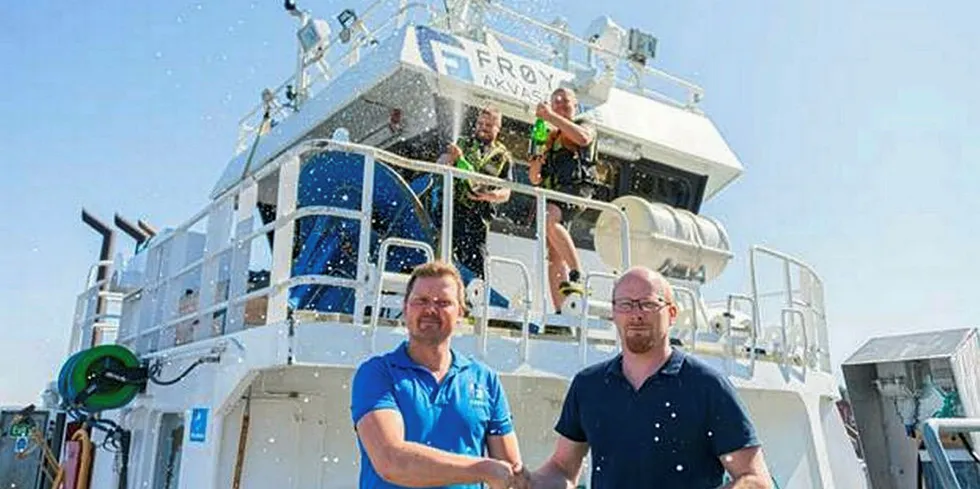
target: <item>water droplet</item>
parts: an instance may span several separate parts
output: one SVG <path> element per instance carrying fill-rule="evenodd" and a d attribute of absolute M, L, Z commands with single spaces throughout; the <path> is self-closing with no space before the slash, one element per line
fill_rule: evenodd
<path fill-rule="evenodd" d="M 180 24 L 184 23 L 184 19 L 182 16 L 178 15 L 175 20 L 176 20 L 177 23 Z"/>
<path fill-rule="evenodd" d="M 334 457 L 332 461 L 333 461 L 334 464 L 339 463 L 339 457 Z"/>
<path fill-rule="evenodd" d="M 304 397 L 303 400 L 304 403 L 308 403 L 310 402 L 310 398 L 307 396 L 308 397 Z"/>
<path fill-rule="evenodd" d="M 730 455 L 726 455 L 725 457 L 725 461 L 727 462 L 731 462 L 733 459 L 734 458 Z"/>
<path fill-rule="evenodd" d="M 676 418 L 676 413 L 672 412 L 671 414 L 671 418 Z"/>
<path fill-rule="evenodd" d="M 328 456 L 324 456 L 321 458 L 322 462 L 326 463 L 330 461 Z"/>
<path fill-rule="evenodd" d="M 199 3 L 197 4 L 196 4 L 195 8 L 200 11 L 201 10 L 203 9 L 203 4 Z"/>
<path fill-rule="evenodd" d="M 665 402 L 665 406 L 668 407 L 672 406 L 670 405 L 672 404 L 668 401 L 669 402 Z"/>
<path fill-rule="evenodd" d="M 270 437 L 268 440 L 268 443 L 272 444 L 275 443 L 275 439 L 274 437 Z"/>
<path fill-rule="evenodd" d="M 321 375 L 320 374 L 318 371 L 315 371 L 313 374 L 314 377 L 317 378 Z"/>
<path fill-rule="evenodd" d="M 655 428 L 658 428 L 659 429 L 661 425 L 659 424 L 661 423 L 655 423 Z"/>
<path fill-rule="evenodd" d="M 708 431 L 707 434 L 708 437 L 712 437 L 713 436 L 713 432 L 712 431 Z"/>
<path fill-rule="evenodd" d="M 678 464 L 676 467 L 676 470 L 679 472 L 683 471 L 684 469 L 682 465 Z"/>
<path fill-rule="evenodd" d="M 659 442 L 660 440 L 659 436 L 655 436 L 654 439 L 655 442 Z"/>
<path fill-rule="evenodd" d="M 163 57 L 163 53 L 161 51 L 157 51 L 154 55 L 154 56 L 156 59 L 160 59 Z"/>

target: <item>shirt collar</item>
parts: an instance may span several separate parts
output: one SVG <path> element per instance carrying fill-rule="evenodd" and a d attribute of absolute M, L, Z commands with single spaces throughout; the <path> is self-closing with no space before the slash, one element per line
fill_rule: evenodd
<path fill-rule="evenodd" d="M 405 340 L 396 349 L 389 354 L 390 362 L 396 366 L 406 368 L 424 368 L 411 359 L 407 350 L 409 341 Z M 472 361 L 469 357 L 451 349 L 452 358 L 451 369 L 462 369 L 470 365 Z"/>
<path fill-rule="evenodd" d="M 654 375 L 661 375 L 674 376 L 678 375 L 684 362 L 686 355 L 682 350 L 672 347 L 672 351 L 666 362 Z M 622 363 L 623 358 L 621 353 L 606 365 L 606 374 L 623 376 Z"/>

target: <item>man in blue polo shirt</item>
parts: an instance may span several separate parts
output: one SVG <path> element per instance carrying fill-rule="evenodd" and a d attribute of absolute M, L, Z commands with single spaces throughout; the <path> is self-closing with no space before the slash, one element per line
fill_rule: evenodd
<path fill-rule="evenodd" d="M 352 383 L 352 414 L 361 452 L 360 489 L 415 487 L 477 489 L 485 482 L 493 489 L 507 489 L 517 482 L 515 474 L 521 471 L 521 459 L 507 399 L 497 374 L 486 366 L 450 349 L 450 338 L 457 322 L 464 312 L 464 288 L 458 271 L 449 264 L 437 262 L 417 266 L 408 282 L 403 311 L 409 339 L 389 353 L 369 359 L 358 368 Z"/>
<path fill-rule="evenodd" d="M 636 267 L 623 274 L 613 289 L 614 320 L 624 347 L 622 353 L 611 360 L 594 365 L 576 375 L 568 391 L 556 429 L 559 435 L 554 454 L 537 472 L 525 475 L 534 489 L 564 488 L 577 483 L 584 456 L 592 449 L 592 489 L 707 489 L 721 487 L 726 470 L 733 479 L 725 488 L 770 488 L 770 477 L 753 424 L 729 380 L 703 362 L 669 345 L 668 330 L 677 313 L 670 286 L 662 276 L 647 268 Z"/>

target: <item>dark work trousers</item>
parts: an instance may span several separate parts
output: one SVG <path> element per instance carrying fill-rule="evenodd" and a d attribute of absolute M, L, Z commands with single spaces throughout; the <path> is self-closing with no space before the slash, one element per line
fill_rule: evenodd
<path fill-rule="evenodd" d="M 453 258 L 474 273 L 479 278 L 484 278 L 484 270 L 488 225 L 481 215 L 472 208 L 457 204 L 453 209 Z"/>

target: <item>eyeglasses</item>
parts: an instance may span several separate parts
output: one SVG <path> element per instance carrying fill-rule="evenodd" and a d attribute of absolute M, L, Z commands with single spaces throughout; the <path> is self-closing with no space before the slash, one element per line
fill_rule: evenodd
<path fill-rule="evenodd" d="M 627 313 L 637 311 L 637 310 L 645 312 L 656 312 L 666 306 L 670 305 L 670 303 L 662 299 L 652 300 L 647 299 L 643 300 L 635 299 L 615 299 L 613 302 L 614 311 Z"/>
<path fill-rule="evenodd" d="M 421 297 L 411 298 L 408 302 L 411 306 L 421 308 L 434 307 L 438 309 L 445 309 L 456 305 L 456 301 L 448 299 L 432 299 Z"/>

